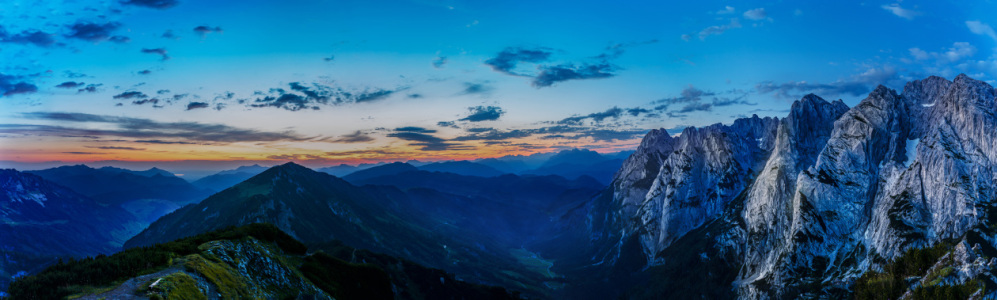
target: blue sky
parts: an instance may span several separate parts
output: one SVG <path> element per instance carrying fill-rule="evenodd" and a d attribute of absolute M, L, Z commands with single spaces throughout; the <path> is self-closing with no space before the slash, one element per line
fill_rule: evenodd
<path fill-rule="evenodd" d="M 702 126 L 752 115 L 783 117 L 792 102 L 808 92 L 854 105 L 879 83 L 900 90 L 905 82 L 933 75 L 951 78 L 961 73 L 993 83 L 997 64 L 997 4 L 981 1 L 944 2 L 940 1 L 864 2 L 824 1 L 787 2 L 635 1 L 625 3 L 597 1 L 238 1 L 143 0 L 67 1 L 6 1 L 0 5 L 0 59 L 6 62 L 0 69 L 0 161 L 41 162 L 216 160 L 263 161 L 294 160 L 315 165 L 413 159 L 436 160 L 523 154 L 578 147 L 608 152 L 632 149 L 648 129 L 665 128 L 675 135 L 686 126 Z"/>

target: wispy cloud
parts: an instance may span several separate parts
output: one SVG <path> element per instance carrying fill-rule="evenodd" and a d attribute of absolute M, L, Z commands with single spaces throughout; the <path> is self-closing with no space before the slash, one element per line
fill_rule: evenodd
<path fill-rule="evenodd" d="M 435 132 L 435 130 L 427 130 L 417 131 L 413 129 L 418 127 L 412 128 L 398 128 L 395 132 L 387 134 L 387 137 L 395 138 L 410 142 L 409 145 L 421 147 L 420 150 L 425 151 L 446 151 L 451 150 L 455 151 L 464 150 L 471 150 L 475 147 L 456 143 L 450 142 L 445 139 L 428 134 L 429 133 Z"/>
<path fill-rule="evenodd" d="M 0 124 L 0 133 L 42 136 L 104 136 L 131 138 L 147 141 L 160 141 L 181 140 L 191 142 L 233 143 L 246 142 L 306 141 L 316 139 L 312 137 L 305 137 L 291 131 L 277 132 L 241 128 L 220 124 L 210 124 L 194 122 L 159 122 L 148 119 L 77 113 L 49 112 L 22 113 L 23 118 L 72 123 L 74 126 L 65 126 L 22 124 Z M 100 129 L 86 128 L 85 123 L 94 123 L 107 124 L 115 127 L 109 129 L 104 126 Z"/>
<path fill-rule="evenodd" d="M 340 137 L 332 141 L 336 143 L 362 143 L 374 141 L 374 138 L 366 134 L 359 130 L 353 133 L 340 136 Z"/>
<path fill-rule="evenodd" d="M 491 67 L 494 71 L 510 75 L 519 76 L 528 76 L 515 72 L 515 68 L 522 62 L 539 63 L 547 61 L 550 57 L 552 53 L 550 49 L 538 47 L 539 48 L 507 47 L 501 51 L 493 58 L 486 60 L 485 64 Z"/>
<path fill-rule="evenodd" d="M 883 5 L 880 7 L 899 17 L 909 20 L 913 20 L 917 16 L 922 14 L 919 12 L 901 7 L 899 3 L 895 3 L 893 4 Z"/>
<path fill-rule="evenodd" d="M 970 31 L 975 34 L 987 36 L 996 41 L 997 41 L 997 33 L 990 25 L 981 22 L 977 20 L 970 21 L 965 22 Z"/>
<path fill-rule="evenodd" d="M 129 0 L 120 2 L 125 5 L 129 5 L 145 7 L 157 9 L 167 9 L 175 6 L 180 2 L 176 0 Z"/>
<path fill-rule="evenodd" d="M 767 14 L 765 9 L 763 8 L 756 8 L 744 12 L 743 17 L 750 20 L 764 20 L 767 18 Z"/>
<path fill-rule="evenodd" d="M 850 78 L 827 83 L 821 83 L 802 81 L 780 83 L 776 83 L 772 81 L 764 81 L 756 85 L 755 89 L 758 93 L 763 94 L 771 93 L 778 98 L 798 98 L 807 93 L 813 93 L 825 97 L 832 97 L 842 95 L 860 96 L 869 93 L 876 85 L 889 83 L 897 79 L 898 71 L 894 68 L 889 66 L 880 68 L 871 68 L 862 73 L 850 77 Z"/>
<path fill-rule="evenodd" d="M 731 18 L 728 24 L 710 26 L 703 29 L 699 31 L 697 35 L 700 40 L 706 40 L 706 38 L 712 35 L 720 35 L 731 29 L 739 28 L 743 27 L 737 18 Z M 683 35 L 681 39 L 688 41 L 692 39 L 691 35 Z"/>
<path fill-rule="evenodd" d="M 573 64 L 564 64 L 552 66 L 544 66 L 540 67 L 540 73 L 536 76 L 532 82 L 533 86 L 538 88 L 551 86 L 556 83 L 570 80 L 607 78 L 615 76 L 614 72 L 617 68 L 611 64 L 605 63 L 598 63 L 594 64 L 584 64 L 577 66 Z"/>
<path fill-rule="evenodd" d="M 316 83 L 307 84 L 298 82 L 291 82 L 288 89 L 280 88 L 273 88 L 266 92 L 259 91 L 255 94 L 263 96 L 249 103 L 249 107 L 272 107 L 295 111 L 304 109 L 319 110 L 321 105 L 337 105 L 351 103 L 358 103 L 373 102 L 386 99 L 400 91 L 406 90 L 407 86 L 393 89 L 370 88 L 359 90 L 348 91 L 339 87 L 334 87 Z"/>
<path fill-rule="evenodd" d="M 203 25 L 193 28 L 193 31 L 203 38 L 204 37 L 209 33 L 222 33 L 223 29 L 222 28 L 217 26 L 214 27 L 210 26 Z"/>
<path fill-rule="evenodd" d="M 102 24 L 97 23 L 79 22 L 69 26 L 71 33 L 65 36 L 68 38 L 77 39 L 93 42 L 110 41 L 119 43 L 128 41 L 128 39 L 122 36 L 112 36 L 112 32 L 118 29 L 122 24 L 115 22 L 104 23 Z"/>
<path fill-rule="evenodd" d="M 164 60 L 169 60 L 170 58 L 166 49 L 164 48 L 145 48 L 141 49 L 142 54 L 143 53 L 150 54 L 156 54 L 161 56 L 161 60 L 166 61 Z"/>

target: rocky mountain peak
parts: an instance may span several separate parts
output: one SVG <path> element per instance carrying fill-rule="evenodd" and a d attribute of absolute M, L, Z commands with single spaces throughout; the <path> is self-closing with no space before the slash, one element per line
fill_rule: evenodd
<path fill-rule="evenodd" d="M 699 128 L 687 127 L 679 137 L 669 139 L 652 130 L 619 172 L 613 188 L 624 238 L 638 237 L 649 265 L 668 263 L 671 244 L 685 234 L 696 234 L 691 239 L 710 239 L 707 252 L 738 258 L 724 263 L 739 274 L 734 283 L 741 298 L 795 298 L 809 282 L 846 282 L 884 259 L 892 259 L 908 248 L 930 246 L 944 239 L 956 239 L 980 225 L 996 201 L 997 119 L 994 87 L 961 74 L 952 80 L 934 76 L 906 83 L 902 95 L 880 84 L 854 107 L 849 108 L 840 100 L 829 102 L 811 93 L 794 102 L 785 119 L 751 117 L 739 119 L 729 126 L 718 124 Z M 663 154 L 652 149 L 672 149 Z M 674 246 L 689 247 L 685 242 Z"/>

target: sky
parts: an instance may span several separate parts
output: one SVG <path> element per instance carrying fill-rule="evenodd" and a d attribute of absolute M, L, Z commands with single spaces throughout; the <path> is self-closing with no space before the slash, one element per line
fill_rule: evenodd
<path fill-rule="evenodd" d="M 64 1 L 5 0 L 0 6 L 0 87 L 0 161 L 7 163 L 81 163 L 105 161 L 197 164 L 207 162 L 297 162 L 312 166 L 407 160 L 458 160 L 582 148 L 603 152 L 633 150 L 649 129 L 663 128 L 676 135 L 685 127 L 725 123 L 751 115 L 784 117 L 793 101 L 809 93 L 855 105 L 879 84 L 901 91 L 906 82 L 937 74 L 950 79 L 961 73 L 994 84 L 997 67 L 997 3 L 986 1 L 797 1 L 623 1 L 376 1 L 291 0 L 287 1 L 146 0 Z"/>

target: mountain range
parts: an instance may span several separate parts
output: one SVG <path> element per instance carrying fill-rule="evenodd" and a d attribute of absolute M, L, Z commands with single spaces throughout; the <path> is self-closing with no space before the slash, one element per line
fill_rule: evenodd
<path fill-rule="evenodd" d="M 1 169 L 0 174 L 0 249 L 3 254 L 0 258 L 0 288 L 6 287 L 12 277 L 20 273 L 37 271 L 38 267 L 51 263 L 58 257 L 74 257 L 113 253 L 121 249 L 122 244 L 145 226 L 122 208 L 104 204 L 35 175 L 10 169 Z"/>
<path fill-rule="evenodd" d="M 255 166 L 224 172 L 199 184 L 176 185 L 178 191 L 218 191 L 204 199 L 167 198 L 187 205 L 163 216 L 123 244 L 130 252 L 234 226 L 267 223 L 310 249 L 325 251 L 335 258 L 354 264 L 357 251 L 391 275 L 395 285 L 415 284 L 412 275 L 403 275 L 407 263 L 452 274 L 452 280 L 507 288 L 529 298 L 728 299 L 818 298 L 901 299 L 960 299 L 993 297 L 997 281 L 997 126 L 997 91 L 986 83 L 961 74 L 952 80 L 934 76 L 906 83 L 901 93 L 880 85 L 854 107 L 811 94 L 794 101 L 786 117 L 744 117 L 727 124 L 685 128 L 680 132 L 652 129 L 626 159 L 583 150 L 456 162 L 400 162 L 358 167 L 339 177 L 291 163 L 268 168 Z M 16 252 L 77 255 L 112 250 L 129 227 L 112 227 L 93 218 L 117 218 L 126 223 L 136 214 L 122 213 L 122 205 L 135 197 L 106 183 L 116 180 L 144 184 L 140 177 L 167 186 L 175 180 L 157 170 L 141 171 L 73 166 L 26 173 L 7 170 L 3 211 L 6 225 L 38 229 L 31 237 L 11 228 L 12 242 L 3 246 Z M 89 230 L 104 230 L 94 236 L 68 236 L 60 242 L 27 240 L 52 232 L 56 237 Z M 309 260 L 301 253 L 274 259 Z M 77 253 L 69 250 L 74 243 L 86 244 Z M 327 170 L 344 173 L 346 166 Z M 313 287 L 302 293 L 319 295 Z"/>
<path fill-rule="evenodd" d="M 405 163 L 390 164 L 349 175 L 345 180 L 292 163 L 274 167 L 198 203 L 177 210 L 163 217 L 124 244 L 126 248 L 148 246 L 227 227 L 257 223 L 270 223 L 312 247 L 339 240 L 352 247 L 370 250 L 409 260 L 419 264 L 452 272 L 461 279 L 488 285 L 512 286 L 527 294 L 542 296 L 548 294 L 545 284 L 563 282 L 560 276 L 548 270 L 552 263 L 527 247 L 557 226 L 555 215 L 588 199 L 602 187 L 592 179 L 567 180 L 556 176 L 528 176 L 506 175 L 488 178 L 418 170 Z M 410 172 L 392 172 L 401 168 Z"/>

